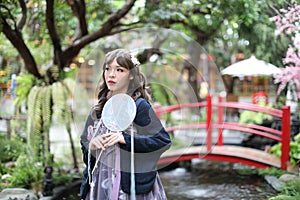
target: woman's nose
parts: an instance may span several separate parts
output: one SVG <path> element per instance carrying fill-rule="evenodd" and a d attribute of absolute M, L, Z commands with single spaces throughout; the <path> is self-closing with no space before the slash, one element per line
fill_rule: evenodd
<path fill-rule="evenodd" d="M 115 70 L 111 70 L 109 74 L 109 77 L 115 77 Z"/>

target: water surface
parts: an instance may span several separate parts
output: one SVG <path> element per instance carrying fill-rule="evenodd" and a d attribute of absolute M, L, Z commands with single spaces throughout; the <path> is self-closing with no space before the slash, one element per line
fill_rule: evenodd
<path fill-rule="evenodd" d="M 190 170 L 183 168 L 177 168 L 170 171 L 160 172 L 160 176 L 169 200 L 176 200 L 240 200 L 244 199 L 247 200 L 266 200 L 268 197 L 276 195 L 276 191 L 267 184 L 263 177 L 249 173 L 244 174 L 240 167 L 245 168 L 245 166 L 223 162 L 200 161 L 198 162 L 193 162 Z M 251 172 L 251 168 L 246 167 L 246 171 Z"/>
<path fill-rule="evenodd" d="M 242 165 L 224 162 L 209 161 L 201 160 L 193 160 L 191 168 L 187 169 L 183 167 L 179 167 L 168 171 L 160 171 L 160 177 L 166 192 L 168 200 L 266 200 L 270 197 L 276 195 L 276 191 L 267 184 L 263 177 L 253 174 L 253 169 Z M 80 199 L 78 195 L 79 188 L 73 188 L 71 192 L 58 199 L 71 200 L 75 200 Z"/>

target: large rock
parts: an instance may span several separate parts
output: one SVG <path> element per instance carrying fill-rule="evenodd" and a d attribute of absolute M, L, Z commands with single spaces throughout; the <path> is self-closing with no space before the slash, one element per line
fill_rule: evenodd
<path fill-rule="evenodd" d="M 38 200 L 38 197 L 33 191 L 21 188 L 6 188 L 0 192 L 0 200 Z"/>
<path fill-rule="evenodd" d="M 278 179 L 283 182 L 288 182 L 293 181 L 300 180 L 300 177 L 296 175 L 292 174 L 284 174 Z"/>
<path fill-rule="evenodd" d="M 274 176 L 267 175 L 265 176 L 264 177 L 268 184 L 272 186 L 272 188 L 279 192 L 280 190 L 281 192 L 284 185 L 278 178 Z"/>

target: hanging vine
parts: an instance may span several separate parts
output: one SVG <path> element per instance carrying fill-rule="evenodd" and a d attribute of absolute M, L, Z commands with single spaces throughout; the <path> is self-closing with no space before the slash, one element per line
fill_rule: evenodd
<path fill-rule="evenodd" d="M 18 80 L 17 94 L 21 95 L 16 99 L 16 103 L 20 106 L 21 102 L 25 101 L 27 106 L 27 128 L 28 132 L 27 137 L 27 141 L 32 154 L 36 162 L 41 162 L 45 165 L 51 164 L 53 157 L 51 154 L 50 143 L 50 135 L 49 137 L 51 122 L 63 124 L 65 125 L 69 136 L 73 159 L 75 168 L 79 168 L 76 159 L 74 144 L 71 133 L 72 110 L 69 104 L 68 106 L 67 100 L 73 97 L 73 90 L 75 86 L 75 81 L 69 77 L 59 81 L 59 74 L 56 66 L 54 66 L 49 72 L 45 82 L 32 81 L 30 77 L 26 75 Z"/>
<path fill-rule="evenodd" d="M 43 150 L 45 157 L 45 162 L 48 163 L 51 161 L 50 148 L 50 138 L 49 133 L 51 122 L 51 109 L 52 87 L 50 86 L 45 86 L 44 88 L 43 86 L 44 93 L 44 97 L 42 110 L 43 128 L 44 137 L 43 139 L 44 143 L 43 145 L 44 149 Z"/>

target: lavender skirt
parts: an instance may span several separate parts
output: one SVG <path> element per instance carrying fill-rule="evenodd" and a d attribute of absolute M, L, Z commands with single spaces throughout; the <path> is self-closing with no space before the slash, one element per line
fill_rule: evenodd
<path fill-rule="evenodd" d="M 96 167 L 92 175 L 91 189 L 89 193 L 86 198 L 86 200 L 130 200 L 132 195 L 123 192 L 120 186 L 121 173 L 120 170 L 120 149 L 118 143 L 102 152 L 98 163 L 96 163 Z M 159 176 L 157 173 L 155 182 L 153 188 L 149 193 L 145 194 L 137 194 L 135 197 L 136 200 L 166 200 L 167 198 Z M 97 158 L 100 153 L 98 153 Z"/>

